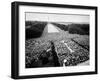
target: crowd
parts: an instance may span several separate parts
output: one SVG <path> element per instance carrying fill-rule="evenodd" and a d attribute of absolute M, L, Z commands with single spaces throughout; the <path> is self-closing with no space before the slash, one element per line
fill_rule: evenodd
<path fill-rule="evenodd" d="M 25 47 L 26 51 L 26 68 L 40 67 L 47 66 L 55 66 L 54 64 L 55 60 L 54 62 L 54 57 L 53 53 L 54 53 L 52 50 L 56 51 L 55 52 L 55 54 L 57 54 L 58 60 L 60 64 L 60 66 L 63 66 L 64 61 L 66 58 L 65 66 L 73 66 L 86 61 L 89 60 L 89 51 L 83 48 L 74 42 L 70 40 L 67 41 L 66 39 L 65 41 L 69 47 L 73 50 L 75 51 L 72 53 L 70 51 L 66 46 L 65 44 L 60 42 L 61 41 L 56 41 L 52 42 L 54 43 L 54 48 L 52 49 L 52 45 L 50 41 L 40 40 L 35 41 L 37 40 L 29 40 L 25 42 L 26 46 L 25 45 L 26 49 Z"/>
<path fill-rule="evenodd" d="M 66 58 L 65 66 L 73 66 L 86 61 L 89 60 L 89 51 L 83 48 L 74 42 L 70 40 L 69 42 L 69 40 L 67 41 L 68 40 L 65 41 L 69 47 L 73 50 L 75 51 L 72 53 L 71 53 L 67 47 L 62 43 L 58 42 L 55 43 L 55 47 L 60 61 L 61 66 L 63 66 L 64 61 Z"/>
<path fill-rule="evenodd" d="M 78 38 L 72 39 L 82 45 L 88 49 L 89 49 L 89 38 L 83 38 L 82 37 Z"/>
<path fill-rule="evenodd" d="M 34 41 L 29 41 L 25 43 L 27 43 L 26 46 L 27 44 L 26 49 L 26 57 L 25 55 L 26 59 L 26 68 L 42 67 L 45 66 L 53 66 L 54 65 L 53 61 L 53 57 L 51 48 L 51 44 L 50 41 L 41 40 L 37 40 L 37 41 L 32 42 Z"/>
<path fill-rule="evenodd" d="M 82 47 L 77 44 L 73 41 L 70 40 L 67 44 L 69 48 L 70 47 L 73 51 L 76 51 L 80 49 L 82 49 Z"/>
<path fill-rule="evenodd" d="M 55 44 L 55 49 L 57 53 L 58 59 L 59 57 L 60 66 L 64 65 L 63 64 L 63 61 L 70 53 L 69 49 L 64 45 L 64 43 L 59 42 L 61 41 L 57 41 L 53 44 Z"/>
<path fill-rule="evenodd" d="M 62 53 L 70 53 L 69 49 L 62 43 L 58 41 L 54 43 L 55 45 L 55 49 L 57 53 L 57 54 Z"/>
<path fill-rule="evenodd" d="M 78 64 L 86 61 L 89 60 L 89 52 L 87 50 L 81 49 L 79 50 L 74 52 L 68 55 L 68 57 L 66 57 L 67 62 L 65 64 L 66 66 L 70 66 L 77 65 Z"/>

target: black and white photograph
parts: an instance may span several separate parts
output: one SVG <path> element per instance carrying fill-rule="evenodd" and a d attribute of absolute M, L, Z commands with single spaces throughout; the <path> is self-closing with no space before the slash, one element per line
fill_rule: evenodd
<path fill-rule="evenodd" d="M 11 62 L 12 66 L 11 73 L 12 78 L 16 79 L 33 78 L 49 77 L 62 76 L 82 75 L 93 74 L 97 74 L 97 7 L 91 6 L 71 5 L 52 4 L 44 3 L 34 3 L 28 2 L 30 3 L 24 2 L 13 2 L 12 5 L 12 58 Z"/>
<path fill-rule="evenodd" d="M 89 46 L 90 48 L 89 41 L 89 37 L 90 39 L 89 33 L 90 35 L 89 30 L 90 27 L 89 22 L 90 17 L 89 15 L 75 14 L 60 14 L 54 13 L 56 14 L 48 13 L 42 13 L 26 12 L 25 15 L 25 38 L 25 67 L 28 68 L 32 68 L 49 67 L 59 67 L 76 66 L 88 66 L 89 64 L 89 57 L 90 59 L 89 52 Z"/>

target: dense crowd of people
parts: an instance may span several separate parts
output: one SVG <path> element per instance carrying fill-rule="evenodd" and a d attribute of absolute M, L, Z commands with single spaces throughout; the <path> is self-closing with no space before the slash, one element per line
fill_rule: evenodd
<path fill-rule="evenodd" d="M 63 66 L 64 61 L 66 58 L 65 66 L 73 66 L 86 61 L 89 60 L 89 51 L 83 48 L 74 42 L 70 40 L 64 40 L 65 43 L 67 43 L 68 46 L 73 50 L 75 51 L 72 54 L 70 51 L 66 46 L 65 44 L 61 42 L 59 41 L 52 41 L 54 42 L 49 41 L 41 40 L 34 40 L 32 39 L 25 42 L 26 57 L 25 55 L 26 59 L 26 68 L 42 67 L 51 66 L 51 67 L 55 66 L 54 62 L 57 62 L 57 59 L 59 63 L 57 64 L 60 66 Z M 56 57 L 56 61 L 54 61 L 55 59 Z M 55 56 L 54 54 L 55 52 Z M 54 43 L 54 46 L 53 44 Z M 59 64 L 60 62 L 60 65 Z"/>
<path fill-rule="evenodd" d="M 54 43 L 55 45 L 56 52 L 59 54 L 60 53 L 70 53 L 69 49 L 62 43 L 59 41 L 58 41 Z"/>
<path fill-rule="evenodd" d="M 65 64 L 66 66 L 70 66 L 77 65 L 78 64 L 86 61 L 89 60 L 89 52 L 87 50 L 81 49 L 79 50 L 74 52 L 68 55 L 68 57 L 66 57 L 67 62 Z"/>
<path fill-rule="evenodd" d="M 26 49 L 26 68 L 42 67 L 46 66 L 44 67 L 49 66 L 54 66 L 54 64 L 53 60 L 54 62 L 53 57 L 51 46 L 52 46 L 50 42 L 50 41 L 41 40 L 37 40 L 37 41 L 32 42 L 34 41 L 30 41 L 26 42 L 26 46 L 27 44 Z"/>
<path fill-rule="evenodd" d="M 89 37 L 87 38 L 78 38 L 72 39 L 82 45 L 88 49 L 89 49 Z"/>
<path fill-rule="evenodd" d="M 75 51 L 72 53 L 71 53 L 67 47 L 65 47 L 67 46 L 59 42 L 55 43 L 55 47 L 58 55 L 61 66 L 63 65 L 63 62 L 66 58 L 67 61 L 65 63 L 66 66 L 70 66 L 77 65 L 78 64 L 86 61 L 89 60 L 89 51 L 83 48 L 74 42 L 70 40 L 71 41 L 67 40 L 69 41 L 65 40 L 65 44 L 66 42 L 68 46 L 73 50 Z"/>
<path fill-rule="evenodd" d="M 76 51 L 82 48 L 82 47 L 77 44 L 74 42 L 70 40 L 67 44 L 69 48 L 70 47 L 73 51 Z"/>

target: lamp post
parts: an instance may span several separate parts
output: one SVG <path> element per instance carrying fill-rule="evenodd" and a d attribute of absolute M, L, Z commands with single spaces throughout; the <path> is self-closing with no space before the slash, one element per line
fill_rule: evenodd
<path fill-rule="evenodd" d="M 65 59 L 63 61 L 63 67 L 67 66 L 64 64 L 68 61 Z"/>

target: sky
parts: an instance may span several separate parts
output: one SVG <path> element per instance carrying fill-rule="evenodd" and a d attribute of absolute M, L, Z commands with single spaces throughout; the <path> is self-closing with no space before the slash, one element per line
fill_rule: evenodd
<path fill-rule="evenodd" d="M 37 13 L 31 12 L 33 13 L 28 12 L 26 14 L 25 12 L 26 20 L 27 21 L 45 21 L 58 22 L 68 22 L 81 23 L 89 23 L 90 16 L 88 15 L 84 15 L 80 14 L 82 15 L 76 14 L 57 14 L 43 13 Z"/>

